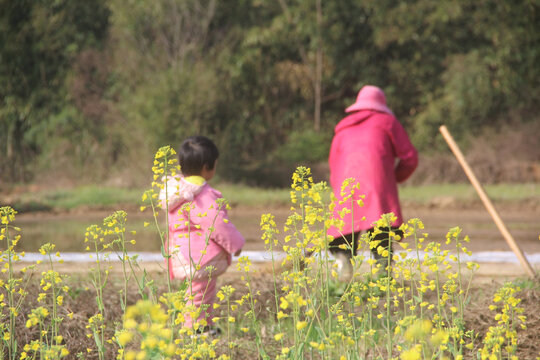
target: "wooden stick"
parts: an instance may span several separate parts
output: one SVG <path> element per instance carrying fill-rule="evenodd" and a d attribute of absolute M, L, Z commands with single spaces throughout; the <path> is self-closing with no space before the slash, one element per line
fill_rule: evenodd
<path fill-rule="evenodd" d="M 442 125 L 439 129 L 441 133 L 464 170 L 467 176 L 479 195 L 486 208 L 492 217 L 495 223 L 509 246 L 515 254 L 528 274 L 532 278 L 536 277 L 533 269 L 519 246 L 509 232 L 495 208 L 471 169 L 465 159 L 458 146 L 450 134 L 446 126 Z"/>

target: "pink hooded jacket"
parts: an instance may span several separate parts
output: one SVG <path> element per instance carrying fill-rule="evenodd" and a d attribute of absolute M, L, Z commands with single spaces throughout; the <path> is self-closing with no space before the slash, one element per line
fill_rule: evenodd
<path fill-rule="evenodd" d="M 168 178 L 167 186 L 168 198 L 169 242 L 168 246 L 171 253 L 179 250 L 185 259 L 191 259 L 193 264 L 198 264 L 202 267 L 219 254 L 225 252 L 230 266 L 233 254 L 242 249 L 245 239 L 233 224 L 229 222 L 225 204 L 219 205 L 217 200 L 222 198 L 222 194 L 208 185 L 206 182 L 202 185 L 191 184 L 182 177 Z M 165 189 L 161 190 L 160 197 L 162 208 L 166 209 Z"/>
<path fill-rule="evenodd" d="M 403 220 L 398 195 L 397 183 L 405 181 L 414 171 L 418 163 L 418 155 L 405 130 L 396 118 L 391 114 L 368 110 L 361 110 L 347 116 L 337 124 L 329 155 L 330 177 L 330 182 L 337 200 L 333 216 L 338 217 L 338 212 L 345 207 L 350 207 L 350 202 L 339 204 L 342 181 L 348 178 L 354 178 L 360 185 L 360 189 L 355 195 L 355 199 L 359 199 L 359 195 L 365 195 L 364 206 L 360 208 L 355 202 L 354 209 L 354 221 L 349 214 L 344 217 L 344 229 L 330 228 L 328 234 L 335 238 L 345 234 L 350 234 L 352 229 L 356 232 L 373 228 L 373 223 L 380 219 L 381 214 L 393 212 L 397 218 L 393 226 L 398 226 L 402 224 Z M 399 161 L 396 165 L 396 157 Z"/>

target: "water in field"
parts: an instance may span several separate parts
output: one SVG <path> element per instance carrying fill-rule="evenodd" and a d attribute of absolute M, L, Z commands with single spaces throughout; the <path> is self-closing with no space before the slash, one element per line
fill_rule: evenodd
<path fill-rule="evenodd" d="M 43 244 L 52 243 L 56 245 L 56 250 L 62 252 L 84 252 L 87 245 L 84 241 L 87 227 L 95 224 L 101 226 L 105 217 L 109 216 L 113 212 L 95 211 L 85 213 L 62 214 L 44 213 L 36 213 L 18 214 L 14 225 L 20 227 L 22 236 L 17 248 L 18 251 L 37 252 Z M 160 252 L 162 243 L 159 233 L 165 231 L 165 220 L 162 213 L 158 219 L 159 230 L 156 226 L 156 222 L 150 213 L 141 213 L 137 211 L 128 212 L 125 236 L 126 241 L 135 240 L 135 244 L 128 244 L 128 251 L 151 252 Z M 230 218 L 246 239 L 245 250 L 264 250 L 261 239 L 260 223 L 261 213 L 270 211 L 267 209 L 234 209 L 229 212 Z M 277 214 L 278 219 L 284 219 L 286 215 L 281 208 Z M 0 244 L 0 248 L 5 248 L 4 244 Z M 150 223 L 145 228 L 144 223 Z"/>
<path fill-rule="evenodd" d="M 107 213 L 99 214 L 91 213 L 87 215 L 81 214 L 70 214 L 60 215 L 46 214 L 35 216 L 28 214 L 17 216 L 15 225 L 21 228 L 21 239 L 17 248 L 18 251 L 35 252 L 44 244 L 51 243 L 56 245 L 56 250 L 63 252 L 75 252 L 84 251 L 87 245 L 85 242 L 85 233 L 88 226 L 95 225 L 102 226 L 103 218 L 107 216 Z M 128 244 L 131 251 L 160 251 L 161 241 L 155 226 L 144 227 L 144 222 L 153 222 L 152 217 L 143 217 L 139 216 L 132 219 L 128 219 L 127 230 L 125 234 L 126 241 L 135 240 L 136 244 Z M 135 234 L 130 233 L 134 230 Z"/>
<path fill-rule="evenodd" d="M 459 226 L 463 229 L 462 236 L 469 235 L 471 241 L 467 247 L 473 251 L 506 251 L 510 249 L 488 213 L 483 207 L 453 209 L 443 208 L 413 208 L 404 206 L 404 218 L 418 217 L 424 222 L 425 228 L 422 232 L 430 234 L 427 240 L 441 242 L 445 248 L 445 236 L 449 228 Z M 59 252 L 83 252 L 87 246 L 84 242 L 86 228 L 93 224 L 101 225 L 104 218 L 111 213 L 94 211 L 86 213 L 66 214 L 18 214 L 15 225 L 21 227 L 22 236 L 17 251 L 36 252 L 44 243 L 54 243 Z M 523 210 L 515 208 L 499 208 L 500 214 L 510 232 L 524 252 L 540 253 L 540 221 L 540 207 Z M 230 218 L 246 239 L 245 251 L 261 251 L 266 249 L 261 237 L 260 223 L 261 213 L 274 213 L 278 228 L 282 230 L 285 220 L 290 213 L 289 208 L 279 207 L 270 209 L 266 208 L 236 207 L 229 212 Z M 126 240 L 136 240 L 136 245 L 129 244 L 128 251 L 147 252 L 160 252 L 161 240 L 151 215 L 134 211 L 128 214 Z M 163 231 L 164 218 L 158 220 Z M 144 228 L 144 222 L 149 222 L 150 226 Z M 133 229 L 137 234 L 130 234 Z M 0 244 L 3 249 L 6 244 Z M 283 232 L 279 236 L 284 237 Z"/>

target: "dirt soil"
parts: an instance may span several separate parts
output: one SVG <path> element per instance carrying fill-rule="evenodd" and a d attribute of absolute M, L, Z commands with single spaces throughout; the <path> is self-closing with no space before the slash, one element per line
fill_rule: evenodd
<path fill-rule="evenodd" d="M 527 283 L 525 273 L 520 264 L 487 264 L 482 264 L 476 276 L 471 295 L 474 300 L 468 305 L 466 317 L 467 328 L 474 329 L 481 339 L 490 326 L 496 325 L 493 312 L 488 309 L 494 293 L 504 281 L 520 279 L 529 286 L 520 293 L 527 320 L 527 329 L 518 331 L 518 355 L 520 359 L 533 359 L 540 355 L 540 286 L 538 280 Z M 418 217 L 425 223 L 425 232 L 430 234 L 428 240 L 443 242 L 448 229 L 455 226 L 462 226 L 463 234 L 472 237 L 469 248 L 473 251 L 511 251 L 489 214 L 480 203 L 473 203 L 465 205 L 447 204 L 433 204 L 426 206 L 403 204 L 405 218 Z M 96 312 L 95 299 L 91 285 L 82 275 L 89 267 L 66 262 L 56 270 L 76 277 L 81 277 L 80 287 L 66 301 L 65 311 L 72 311 L 75 315 L 72 320 L 64 320 L 62 333 L 72 353 L 85 352 L 87 347 L 94 348 L 93 341 L 85 336 L 87 318 Z M 523 204 L 496 204 L 497 208 L 508 229 L 523 251 L 527 253 L 540 253 L 540 204 L 532 203 Z M 270 212 L 275 215 L 278 226 L 282 227 L 286 218 L 290 213 L 288 208 L 258 208 L 236 207 L 230 211 L 230 218 L 247 238 L 246 250 L 264 250 L 264 245 L 260 239 L 259 219 L 262 213 Z M 259 262 L 256 267 L 253 287 L 261 291 L 258 299 L 262 310 L 266 307 L 272 308 L 275 299 L 272 293 L 273 286 L 268 265 Z M 118 318 L 121 313 L 118 292 L 110 291 L 105 295 L 105 306 L 111 319 Z M 244 286 L 238 271 L 233 267 L 221 278 L 221 285 L 230 284 L 240 289 Z M 17 336 L 23 343 L 35 334 L 24 327 L 26 315 L 19 316 Z M 162 263 L 146 263 L 142 265 L 154 276 L 165 276 Z M 254 358 L 253 350 L 247 345 L 237 349 L 235 359 Z M 20 214 L 24 217 L 66 216 L 66 214 Z M 34 300 L 29 300 L 20 313 L 24 314 L 36 305 Z M 29 288 L 29 299 L 36 299 L 39 289 L 35 286 Z M 133 304 L 138 298 L 134 290 L 130 295 L 129 302 Z M 93 352 L 86 355 L 86 359 L 97 359 L 97 354 Z M 268 316 L 269 311 L 261 310 L 260 316 Z M 110 210 L 102 209 L 103 214 L 110 214 Z M 112 351 L 106 358 L 114 358 Z M 540 264 L 533 265 L 538 272 Z M 219 346 L 226 347 L 222 339 Z M 79 216 L 75 211 L 69 216 Z M 89 216 L 87 211 L 80 216 Z M 250 338 L 243 339 L 249 343 Z"/>
<path fill-rule="evenodd" d="M 89 317 L 93 316 L 97 310 L 94 291 L 87 277 L 78 278 L 75 271 L 69 296 L 65 297 L 64 304 L 60 309 L 60 316 L 65 317 L 69 311 L 74 313 L 73 319 L 64 318 L 60 331 L 71 354 L 67 359 L 77 359 L 76 354 L 80 352 L 85 354 L 85 360 L 99 359 L 95 350 L 87 353 L 87 349 L 95 349 L 94 339 L 86 337 L 87 331 L 86 326 Z M 475 349 L 464 357 L 469 359 L 476 358 L 474 354 L 482 345 L 482 340 L 490 326 L 495 326 L 494 313 L 488 309 L 496 290 L 500 287 L 502 282 L 496 277 L 489 281 L 475 284 L 470 291 L 472 301 L 467 306 L 465 316 L 465 326 L 476 334 Z M 536 359 L 540 354 L 540 288 L 537 282 L 532 288 L 525 288 L 516 295 L 522 299 L 520 306 L 524 308 L 527 329 L 518 329 L 518 359 Z M 268 267 L 260 266 L 252 278 L 252 288 L 257 289 L 258 319 L 263 323 L 273 320 L 271 315 L 276 313 L 272 278 Z M 40 290 L 35 282 L 28 287 L 29 295 L 23 306 L 17 319 L 16 337 L 20 343 L 26 343 L 37 336 L 36 329 L 29 330 L 24 326 L 29 312 L 40 304 L 35 301 Z M 112 280 L 104 293 L 104 305 L 108 321 L 111 325 L 120 319 L 122 313 L 119 294 L 120 284 Z M 257 352 L 253 345 L 254 338 L 250 335 L 244 335 L 235 340 L 240 346 L 234 350 L 233 359 L 258 359 Z M 239 272 L 232 269 L 220 279 L 220 285 L 231 285 L 238 290 L 233 297 L 234 301 L 245 293 L 245 283 L 241 280 Z M 132 288 L 128 293 L 128 305 L 139 300 L 136 289 Z M 149 274 L 151 278 L 164 276 L 164 272 L 157 267 L 151 267 Z M 226 336 L 222 336 L 218 344 L 218 353 L 227 351 Z M 263 335 L 263 342 L 271 349 L 275 345 L 271 334 Z M 108 345 L 107 359 L 115 359 L 116 346 Z M 166 291 L 166 285 L 159 285 L 158 294 Z M 76 270 L 68 264 L 61 271 Z M 249 310 L 241 308 L 239 314 Z M 112 336 L 109 330 L 106 336 Z"/>

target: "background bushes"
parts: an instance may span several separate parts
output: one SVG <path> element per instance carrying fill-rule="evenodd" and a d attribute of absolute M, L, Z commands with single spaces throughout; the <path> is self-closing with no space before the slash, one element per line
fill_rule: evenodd
<path fill-rule="evenodd" d="M 438 133 L 439 124 L 445 123 L 473 161 L 481 164 L 480 176 L 487 181 L 538 181 L 538 137 L 533 131 L 538 119 L 540 65 L 538 6 L 537 2 L 484 0 L 471 3 L 418 0 L 409 2 L 353 1 L 327 2 L 304 0 L 265 2 L 254 0 L 200 0 L 133 1 L 101 0 L 89 4 L 79 1 L 0 1 L 0 74 L 0 179 L 7 182 L 47 182 L 53 181 L 90 182 L 115 181 L 127 185 L 146 182 L 150 156 L 161 144 L 177 145 L 185 136 L 200 132 L 216 140 L 223 156 L 218 172 L 221 179 L 271 186 L 287 186 L 289 173 L 299 164 L 324 164 L 335 124 L 343 117 L 343 109 L 354 101 L 358 89 L 369 82 L 385 89 L 391 107 L 406 127 L 427 166 L 412 181 L 458 181 L 460 177 L 445 160 L 448 150 Z"/>

